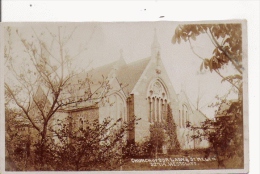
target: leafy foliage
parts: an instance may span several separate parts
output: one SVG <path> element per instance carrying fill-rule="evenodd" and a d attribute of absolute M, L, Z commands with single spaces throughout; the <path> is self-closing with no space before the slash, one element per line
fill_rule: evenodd
<path fill-rule="evenodd" d="M 200 70 L 206 69 L 210 69 L 210 72 L 214 71 L 223 78 L 223 81 L 227 81 L 233 85 L 240 92 L 242 92 L 242 81 L 241 83 L 243 69 L 242 64 L 242 29 L 241 24 L 231 23 L 233 24 L 198 24 L 180 25 L 176 28 L 175 33 L 172 39 L 173 44 L 177 43 L 181 43 L 181 40 L 188 41 L 194 54 L 198 56 L 202 61 L 200 68 Z M 200 35 L 207 35 L 211 41 L 215 48 L 212 52 L 212 56 L 209 58 L 204 58 L 197 54 L 194 50 L 192 46 L 191 40 L 196 41 L 196 37 Z M 225 77 L 221 74 L 219 70 L 225 67 L 229 62 L 234 66 L 238 73 L 231 77 Z"/>
<path fill-rule="evenodd" d="M 58 143 L 53 143 L 55 151 L 49 154 L 55 154 L 54 160 L 56 162 L 51 164 L 55 166 L 55 170 L 111 170 L 119 167 L 123 162 L 123 157 L 124 155 L 122 149 L 126 143 L 126 139 L 127 131 L 131 131 L 130 125 L 133 125 L 128 123 L 124 123 L 121 119 L 114 121 L 110 118 L 106 118 L 100 125 L 99 120 L 86 122 L 84 128 L 71 128 L 68 124 L 64 124 L 62 128 L 58 130 L 53 130 L 58 140 Z M 135 122 L 136 120 L 131 121 Z"/>
<path fill-rule="evenodd" d="M 143 141 L 145 142 L 137 142 L 133 143 L 131 142 L 127 142 L 126 148 L 125 146 L 123 149 L 125 156 L 126 157 L 131 158 L 129 157 L 134 158 L 147 158 L 152 157 L 152 152 L 153 148 L 152 150 L 152 145 L 150 141 L 148 140 Z"/>
<path fill-rule="evenodd" d="M 180 149 L 180 144 L 177 138 L 177 135 L 176 130 L 177 126 L 173 119 L 172 110 L 170 106 L 171 105 L 167 105 L 167 118 L 165 123 L 166 127 L 165 126 L 166 134 L 168 137 L 168 146 L 169 144 L 168 151 L 170 153 L 174 153 L 179 151 Z"/>
<path fill-rule="evenodd" d="M 6 121 L 5 128 L 6 128 L 5 141 L 6 153 L 8 154 L 6 158 L 6 169 L 9 170 L 22 170 L 26 167 L 30 153 L 28 149 L 28 145 L 30 145 L 30 142 L 27 135 L 26 134 L 27 129 L 25 124 L 15 118 L 22 113 L 18 111 L 18 110 L 6 108 L 5 113 L 6 117 Z"/>
<path fill-rule="evenodd" d="M 150 146 L 150 151 L 151 155 L 156 155 L 159 153 L 163 153 L 163 146 L 166 146 L 167 150 L 167 153 L 175 153 L 179 151 L 180 149 L 180 144 L 177 138 L 176 127 L 177 127 L 173 119 L 172 110 L 170 106 L 171 105 L 167 105 L 167 116 L 165 121 L 163 122 L 155 122 L 150 128 L 150 138 L 149 142 Z"/>
<path fill-rule="evenodd" d="M 7 170 L 36 170 L 49 171 L 53 170 L 58 171 L 67 171 L 90 170 L 112 170 L 117 169 L 126 162 L 127 162 L 130 157 L 127 153 L 127 133 L 133 129 L 133 125 L 137 123 L 139 119 L 135 119 L 127 123 L 122 121 L 122 119 L 115 120 L 108 118 L 101 123 L 97 120 L 89 122 L 86 122 L 84 128 L 80 127 L 71 127 L 70 120 L 62 120 L 63 123 L 61 127 L 53 127 L 52 132 L 52 136 L 47 136 L 44 148 L 42 148 L 41 140 L 30 145 L 27 150 L 22 147 L 24 146 L 18 146 L 18 148 L 14 148 L 10 147 L 9 150 L 14 149 L 13 157 L 9 155 L 9 158 L 16 167 L 11 168 L 7 168 Z M 30 152 L 30 162 L 25 167 L 24 160 L 25 156 L 25 152 Z M 136 149 L 135 153 L 140 155 L 140 149 Z M 29 139 L 25 139 L 25 142 L 30 142 Z M 44 154 L 44 160 L 42 160 L 42 154 Z M 26 137 L 31 135 L 26 134 Z"/>
<path fill-rule="evenodd" d="M 213 69 L 218 68 L 231 61 L 235 63 L 234 65 L 238 66 L 238 68 L 242 68 L 241 64 L 239 64 L 242 60 L 242 31 L 241 24 L 194 24 L 192 25 L 179 25 L 175 31 L 175 35 L 173 37 L 172 42 L 174 43 L 178 42 L 179 44 L 182 40 L 186 41 L 190 41 L 190 38 L 195 41 L 197 36 L 201 34 L 207 34 L 211 39 L 213 44 L 216 48 L 213 51 L 213 56 L 209 60 L 207 66 Z M 219 39 L 221 39 L 221 43 L 218 42 Z"/>
<path fill-rule="evenodd" d="M 238 99 L 231 102 L 230 107 L 223 110 L 224 115 L 220 117 L 218 112 L 216 112 L 217 120 L 207 120 L 203 122 L 201 126 L 197 127 L 189 124 L 186 125 L 197 132 L 191 138 L 195 139 L 203 137 L 207 139 L 210 143 L 210 146 L 206 152 L 206 156 L 213 152 L 217 156 L 218 162 L 218 166 L 221 168 L 243 168 L 243 97 L 242 99 L 243 90 L 242 73 L 243 75 L 242 58 L 242 26 L 238 23 L 228 23 L 226 24 L 202 24 L 180 25 L 176 28 L 175 33 L 172 39 L 172 43 L 175 44 L 176 42 L 180 44 L 182 40 L 186 42 L 188 41 L 194 54 L 202 60 L 200 70 L 207 69 L 211 72 L 215 72 L 222 78 L 221 82 L 228 81 L 238 92 Z M 211 58 L 203 58 L 195 52 L 192 46 L 191 40 L 196 41 L 196 38 L 200 35 L 206 35 L 211 41 L 214 47 Z M 220 70 L 225 68 L 226 64 L 232 64 L 237 73 L 225 77 L 221 74 Z M 219 108 L 227 102 L 226 95 L 221 101 L 211 106 L 219 106 Z M 235 167 L 234 159 L 237 163 Z M 231 92 L 228 89 L 228 94 Z M 231 162 L 233 158 L 233 162 Z"/>
<path fill-rule="evenodd" d="M 162 148 L 164 144 L 166 141 L 166 137 L 164 128 L 164 124 L 160 122 L 155 122 L 154 125 L 151 125 L 150 130 L 150 140 L 152 147 L 152 153 L 156 155 L 156 157 L 158 153 L 162 153 Z"/>
<path fill-rule="evenodd" d="M 243 129 L 240 128 L 243 126 L 242 113 L 242 105 L 241 101 L 235 101 L 237 102 L 232 102 L 231 106 L 225 111 L 225 115 L 217 118 L 216 121 L 208 119 L 201 123 L 201 127 L 196 127 L 188 124 L 191 130 L 203 130 L 201 131 L 196 131 L 196 134 L 190 137 L 194 139 L 201 138 L 205 138 L 209 141 L 210 147 L 204 152 L 207 158 L 211 152 L 216 155 L 218 162 L 218 166 L 221 168 L 232 167 L 241 168 L 243 165 Z M 229 164 L 230 160 L 235 158 L 235 159 L 238 164 L 235 167 L 234 164 Z"/>

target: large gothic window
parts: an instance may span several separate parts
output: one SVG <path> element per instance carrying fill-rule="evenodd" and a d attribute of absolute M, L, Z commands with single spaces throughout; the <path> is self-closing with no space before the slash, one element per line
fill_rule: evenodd
<path fill-rule="evenodd" d="M 163 122 L 165 119 L 166 121 L 167 113 L 167 103 L 168 101 L 167 94 L 166 90 L 163 85 L 159 80 L 154 81 L 156 82 L 151 83 L 148 89 L 148 94 L 149 114 L 149 120 L 151 123 L 156 122 Z"/>

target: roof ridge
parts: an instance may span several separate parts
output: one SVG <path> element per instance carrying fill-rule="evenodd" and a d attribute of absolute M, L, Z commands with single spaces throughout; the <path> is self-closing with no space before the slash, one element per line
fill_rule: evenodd
<path fill-rule="evenodd" d="M 148 57 L 134 61 L 130 62 L 131 63 L 126 63 L 126 65 L 130 65 L 134 63 L 146 60 L 151 59 L 151 56 Z"/>

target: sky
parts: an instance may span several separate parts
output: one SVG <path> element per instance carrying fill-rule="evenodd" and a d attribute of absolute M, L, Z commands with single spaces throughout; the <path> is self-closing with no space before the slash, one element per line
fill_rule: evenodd
<path fill-rule="evenodd" d="M 209 108 L 208 105 L 215 101 L 215 95 L 224 95 L 231 86 L 227 83 L 221 83 L 221 79 L 217 74 L 208 72 L 200 72 L 200 66 L 202 62 L 192 51 L 189 44 L 182 41 L 180 44 L 172 44 L 171 40 L 174 34 L 175 29 L 179 23 L 175 22 L 134 22 L 102 23 L 92 23 L 26 23 L 10 23 L 13 33 L 11 37 L 16 56 L 15 59 L 18 66 L 25 61 L 27 56 L 23 51 L 23 47 L 19 37 L 17 37 L 16 31 L 20 32 L 20 37 L 32 41 L 36 39 L 35 35 L 42 38 L 49 46 L 53 43 L 49 33 L 55 34 L 58 30 L 58 26 L 60 26 L 60 33 L 66 37 L 73 33 L 66 46 L 66 50 L 71 56 L 76 54 L 82 50 L 84 50 L 77 58 L 74 65 L 77 69 L 81 69 L 86 70 L 107 64 L 118 60 L 122 54 L 124 60 L 128 63 L 151 56 L 151 45 L 156 34 L 161 48 L 160 55 L 171 82 L 177 94 L 183 89 L 189 99 L 192 106 L 195 107 L 197 98 L 201 97 L 198 108 L 210 118 L 214 118 L 215 108 Z M 213 46 L 207 36 L 199 36 L 196 41 L 191 42 L 195 51 L 203 57 L 208 58 L 212 55 Z M 227 67 L 224 73 L 232 72 L 232 68 Z M 235 95 L 231 95 L 230 98 L 235 97 Z"/>

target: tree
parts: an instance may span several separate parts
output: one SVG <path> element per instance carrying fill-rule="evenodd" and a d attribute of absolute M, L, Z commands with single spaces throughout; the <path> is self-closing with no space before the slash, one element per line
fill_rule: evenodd
<path fill-rule="evenodd" d="M 61 128 L 58 129 L 54 127 L 51 131 L 55 132 L 55 136 L 58 138 L 58 143 L 49 143 L 48 149 L 51 153 L 46 156 L 48 162 L 47 165 L 47 169 L 52 169 L 58 171 L 100 170 L 112 170 L 117 169 L 121 166 L 127 161 L 128 157 L 123 153 L 126 153 L 122 150 L 126 147 L 127 133 L 133 129 L 132 125 L 137 123 L 138 119 L 131 120 L 130 122 L 124 122 L 120 119 L 114 120 L 110 118 L 106 118 L 101 124 L 98 119 L 90 122 L 88 120 L 84 125 L 84 127 L 73 127 L 71 124 L 71 120 L 69 120 L 65 124 L 63 119 L 55 125 Z"/>
<path fill-rule="evenodd" d="M 167 113 L 166 120 L 162 122 L 155 122 L 151 125 L 150 130 L 150 136 L 149 143 L 150 147 L 148 146 L 150 149 L 150 155 L 151 157 L 153 153 L 157 158 L 158 153 L 163 153 L 163 146 L 167 148 L 167 153 L 177 153 L 180 149 L 180 145 L 177 137 L 176 128 L 177 127 L 173 119 L 172 110 L 170 106 L 171 105 L 167 105 Z"/>
<path fill-rule="evenodd" d="M 82 52 L 86 50 L 85 48 L 80 49 L 75 55 L 72 55 L 68 42 L 69 43 L 76 29 L 74 27 L 68 34 L 65 26 L 56 28 L 56 32 L 52 31 L 47 28 L 42 32 L 37 32 L 32 28 L 29 36 L 23 36 L 24 33 L 18 30 L 8 26 L 5 31 L 5 36 L 6 36 L 4 53 L 6 69 L 5 84 L 5 96 L 7 96 L 10 101 L 6 107 L 15 108 L 21 111 L 20 115 L 23 119 L 24 122 L 28 123 L 31 130 L 30 136 L 37 142 L 35 147 L 38 153 L 34 154 L 39 156 L 39 163 L 44 164 L 46 163 L 45 157 L 48 149 L 49 140 L 48 136 L 51 136 L 50 127 L 55 114 L 59 109 L 63 109 L 73 104 L 93 100 L 93 96 L 98 89 L 103 91 L 99 97 L 100 101 L 107 93 L 110 89 L 108 80 L 104 77 L 102 81 L 98 82 L 96 91 L 92 91 L 87 87 L 94 83 L 88 76 L 76 85 L 79 88 L 85 88 L 86 90 L 83 96 L 71 98 L 67 97 L 71 95 L 71 84 L 80 72 L 73 68 L 72 63 Z M 45 166 L 39 164 L 39 171 Z M 19 41 L 15 43 L 15 45 L 13 41 Z M 18 50 L 22 47 L 22 50 Z"/>
<path fill-rule="evenodd" d="M 5 121 L 6 121 L 5 128 L 6 129 L 5 140 L 6 160 L 6 170 L 22 170 L 26 169 L 29 162 L 29 159 L 30 153 L 28 149 L 28 146 L 30 142 L 28 135 L 24 132 L 28 131 L 27 126 L 28 125 L 21 120 L 16 119 L 18 114 L 19 115 L 22 113 L 18 111 L 20 110 L 6 108 L 5 113 L 6 116 Z"/>
<path fill-rule="evenodd" d="M 169 143 L 168 152 L 171 153 L 175 153 L 179 151 L 180 149 L 180 144 L 178 140 L 176 130 L 177 126 L 173 119 L 172 110 L 170 106 L 171 105 L 167 105 L 167 116 L 166 120 L 165 125 L 166 134 L 168 138 L 168 145 Z"/>
<path fill-rule="evenodd" d="M 166 137 L 164 128 L 164 124 L 160 122 L 155 122 L 152 126 L 151 124 L 150 131 L 150 143 L 152 147 L 151 146 L 152 151 L 151 151 L 155 156 L 156 159 L 158 157 L 158 153 L 162 153 L 162 148 L 166 140 Z"/>
<path fill-rule="evenodd" d="M 176 28 L 175 33 L 172 39 L 172 43 L 175 44 L 176 42 L 180 43 L 182 39 L 183 40 L 189 43 L 192 50 L 195 55 L 202 60 L 201 66 L 200 67 L 200 71 L 204 68 L 210 70 L 210 72 L 216 72 L 221 78 L 222 76 L 222 81 L 226 81 L 230 83 L 240 93 L 242 93 L 242 75 L 243 71 L 242 60 L 242 28 L 241 24 L 193 24 L 191 25 L 180 25 Z M 200 35 L 207 35 L 210 40 L 215 48 L 213 49 L 212 57 L 208 58 L 204 58 L 196 53 L 192 44 L 191 40 L 196 41 L 196 38 Z M 236 69 L 237 73 L 230 76 L 225 77 L 221 74 L 220 70 L 226 66 L 229 62 Z"/>
<path fill-rule="evenodd" d="M 241 101 L 237 101 L 232 103 L 230 108 L 223 111 L 229 116 L 225 116 L 217 119 L 216 121 L 208 119 L 201 123 L 201 126 L 197 127 L 187 123 L 187 127 L 197 132 L 191 136 L 192 140 L 206 138 L 210 142 L 210 146 L 205 152 L 205 159 L 212 153 L 216 156 L 219 168 L 241 168 L 243 165 L 243 129 L 240 128 L 243 126 L 242 113 L 242 105 Z"/>
<path fill-rule="evenodd" d="M 239 168 L 243 166 L 243 100 L 242 96 L 243 92 L 243 86 L 242 77 L 244 69 L 242 65 L 242 25 L 235 23 L 233 24 L 202 24 L 180 25 L 176 28 L 175 33 L 172 39 L 172 43 L 181 42 L 181 40 L 189 43 L 192 51 L 198 58 L 202 60 L 200 70 L 207 69 L 211 72 L 215 72 L 222 78 L 222 82 L 226 81 L 232 85 L 232 86 L 238 94 L 238 99 L 234 102 L 230 103 L 232 107 L 225 109 L 226 114 L 223 118 L 215 120 L 207 120 L 203 122 L 201 127 L 196 127 L 188 123 L 187 126 L 194 130 L 199 129 L 203 130 L 203 134 L 199 132 L 191 138 L 195 138 L 193 139 L 204 137 L 208 139 L 210 143 L 210 147 L 206 153 L 206 157 L 212 151 L 217 157 L 219 167 L 227 167 L 224 162 L 227 164 L 230 159 L 235 158 L 238 163 L 237 167 Z M 196 38 L 200 35 L 206 35 L 210 40 L 214 47 L 211 58 L 204 58 L 195 52 L 194 48 L 191 40 L 196 41 Z M 221 69 L 225 69 L 227 65 L 232 65 L 237 73 L 225 76 L 221 73 Z M 221 101 L 211 106 L 217 106 L 220 108 L 222 104 L 228 102 L 225 95 L 223 98 L 216 96 Z M 233 162 L 229 167 L 234 168 L 235 166 Z M 231 90 L 227 90 L 227 94 L 229 94 Z"/>

